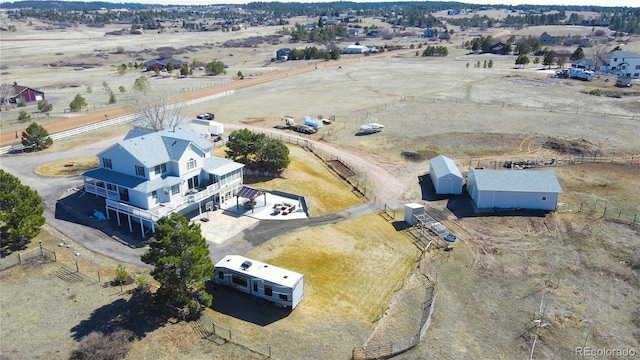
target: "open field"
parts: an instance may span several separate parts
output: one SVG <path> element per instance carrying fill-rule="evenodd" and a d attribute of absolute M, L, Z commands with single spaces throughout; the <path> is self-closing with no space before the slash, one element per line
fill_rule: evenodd
<path fill-rule="evenodd" d="M 604 77 L 590 83 L 548 77 L 554 70 L 534 68 L 514 69 L 514 57 L 471 55 L 455 47 L 472 34 L 455 34 L 447 58 L 415 57 L 415 49 L 376 59 L 359 58 L 339 66 L 320 62 L 317 70 L 289 77 L 286 71 L 301 64 L 290 63 L 265 65 L 276 49 L 286 44 L 264 44 L 255 48 L 222 48 L 225 39 L 272 34 L 271 28 L 252 28 L 240 32 L 207 34 L 206 40 L 201 33 L 151 34 L 140 37 L 103 37 L 104 29 L 69 29 L 65 40 L 53 41 L 59 34 L 36 33 L 23 27 L 16 33 L 2 34 L 2 79 L 13 77 L 20 83 L 42 89 L 66 105 L 78 91 L 99 109 L 107 98 L 100 89 L 103 80 L 116 90 L 120 84 L 129 88 L 140 73 L 116 74 L 115 66 L 138 56 L 153 57 L 155 47 L 193 45 L 196 50 L 177 58 L 219 59 L 230 65 L 229 75 L 214 79 L 206 77 L 151 79 L 154 86 L 170 89 L 198 88 L 229 80 L 238 70 L 259 77 L 274 71 L 285 72 L 282 79 L 238 90 L 231 96 L 183 109 L 186 116 L 209 111 L 230 127 L 247 127 L 289 135 L 288 131 L 274 129 L 286 113 L 302 123 L 302 115 L 336 115 L 336 122 L 305 138 L 315 141 L 318 152 L 330 147 L 369 180 L 380 194 L 378 208 L 383 202 L 400 211 L 402 203 L 422 200 L 417 178 L 428 172 L 428 158 L 441 153 L 453 158 L 462 170 L 481 160 L 488 162 L 512 158 L 545 159 L 574 155 L 637 156 L 640 152 L 640 103 L 636 87 L 620 90 Z M 515 216 L 457 217 L 447 209 L 447 201 L 425 202 L 460 239 L 452 252 L 433 250 L 427 255 L 441 282 L 432 325 L 421 345 L 398 358 L 414 359 L 527 358 L 536 333 L 539 337 L 534 358 L 573 358 L 574 347 L 586 344 L 595 348 L 640 348 L 640 233 L 637 226 L 601 219 L 603 204 L 632 213 L 640 213 L 640 175 L 638 167 L 609 164 L 590 164 L 553 168 L 564 190 L 559 202 L 573 205 L 560 212 L 537 217 Z M 273 238 L 245 255 L 304 273 L 308 283 L 304 301 L 292 314 L 266 322 L 254 322 L 236 314 L 208 309 L 208 315 L 242 341 L 262 351 L 272 345 L 274 358 L 349 358 L 352 347 L 362 346 L 420 253 L 408 237 L 378 215 L 367 215 L 320 227 L 304 228 Z M 60 267 L 55 263 L 35 271 L 2 273 L 2 295 L 27 284 L 33 298 L 44 293 L 61 293 L 60 327 L 44 335 L 46 346 L 33 345 L 33 339 L 12 337 L 1 345 L 4 352 L 64 359 L 74 344 L 69 329 L 91 316 L 93 310 L 106 307 L 112 300 L 92 290 L 100 285 L 76 286 L 82 309 L 70 314 L 67 285 L 50 275 Z M 257 184 L 266 188 L 303 193 L 318 214 L 329 214 L 359 203 L 348 186 L 341 189 L 335 175 L 315 162 L 294 162 L 283 178 Z M 194 336 L 189 325 L 181 323 L 157 327 L 135 343 L 130 358 L 249 358 L 253 356 L 228 344 L 220 347 Z M 50 303 L 23 298 L 28 307 L 3 297 L 3 318 L 26 319 L 16 329 L 38 323 L 33 314 L 43 313 Z M 361 124 L 374 118 L 386 126 L 383 132 L 367 136 L 354 136 Z M 50 151 L 78 146 L 78 156 L 87 156 L 80 148 L 93 140 L 89 134 L 56 144 Z M 30 45 L 41 47 L 44 60 L 24 62 Z M 19 127 L 11 122 L 12 112 L 2 112 L 2 131 Z M 546 31 L 553 35 L 568 29 L 526 28 L 516 34 Z M 44 66 L 52 62 L 75 63 L 77 58 L 93 66 Z M 594 88 L 618 93 L 619 97 L 587 95 Z M 420 39 L 394 39 L 403 46 L 420 44 Z M 492 59 L 494 68 L 473 67 L 474 63 Z M 631 51 L 640 52 L 640 40 L 624 45 Z M 376 338 L 394 340 L 398 333 L 376 334 Z M 301 149 L 291 148 L 293 156 L 313 156 Z M 314 187 L 322 188 L 323 195 L 314 199 Z M 327 192 L 345 193 L 332 200 Z M 586 204 L 583 213 L 575 211 L 581 202 Z M 124 54 L 113 54 L 119 45 L 124 47 Z M 589 146 L 571 147 L 574 140 Z M 536 318 L 545 326 L 536 330 Z M 31 42 L 10 41 L 29 37 Z M 152 49 L 130 55 L 136 49 Z M 63 42 L 63 55 L 56 55 Z M 124 126 L 110 133 L 124 132 Z"/>

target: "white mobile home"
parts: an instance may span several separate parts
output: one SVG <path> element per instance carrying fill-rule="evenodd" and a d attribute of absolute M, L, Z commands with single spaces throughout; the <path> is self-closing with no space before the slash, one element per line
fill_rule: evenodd
<path fill-rule="evenodd" d="M 555 210 L 559 195 L 563 191 L 554 173 L 550 171 L 501 170 L 482 170 L 473 170 L 468 173 L 468 191 L 478 209 L 518 209 L 541 210 Z"/>
<path fill-rule="evenodd" d="M 454 162 L 450 159 L 440 154 L 439 156 L 435 157 L 430 160 L 430 168 L 429 175 L 432 181 L 437 194 L 461 194 L 463 185 L 463 177 L 460 171 Z"/>
<path fill-rule="evenodd" d="M 301 274 L 240 256 L 236 255 L 227 255 L 215 265 L 214 275 L 212 279 L 214 283 L 231 287 L 257 297 L 263 298 L 276 304 L 294 309 L 303 298 L 304 290 L 304 280 Z"/>

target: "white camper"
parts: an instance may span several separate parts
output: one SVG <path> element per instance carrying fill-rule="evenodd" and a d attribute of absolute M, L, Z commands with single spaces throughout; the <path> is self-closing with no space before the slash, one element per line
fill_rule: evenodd
<path fill-rule="evenodd" d="M 304 282 L 303 275 L 295 272 L 236 255 L 227 255 L 215 265 L 214 275 L 212 279 L 214 283 L 231 287 L 244 292 L 267 300 L 284 307 L 289 307 L 293 310 L 303 298 L 304 288 Z"/>

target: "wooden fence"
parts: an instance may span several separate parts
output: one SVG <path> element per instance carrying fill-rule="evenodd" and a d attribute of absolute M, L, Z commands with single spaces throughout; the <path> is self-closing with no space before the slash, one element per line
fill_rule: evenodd
<path fill-rule="evenodd" d="M 57 261 L 57 257 L 55 252 L 48 249 L 40 245 L 39 247 L 31 249 L 22 253 L 18 253 L 12 254 L 8 256 L 0 258 L 0 271 L 6 270 L 12 267 L 23 264 L 31 259 L 38 258 L 42 258 L 48 261 Z"/>

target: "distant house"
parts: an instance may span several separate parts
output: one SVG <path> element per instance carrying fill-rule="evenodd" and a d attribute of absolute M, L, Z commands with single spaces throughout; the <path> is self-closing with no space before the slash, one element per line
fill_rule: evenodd
<path fill-rule="evenodd" d="M 13 85 L 3 84 L 1 93 L 2 93 L 4 97 L 2 100 L 2 104 L 16 104 L 23 100 L 27 103 L 40 101 L 45 99 L 45 95 L 44 92 L 25 86 L 20 85 L 16 82 L 14 82 Z"/>
<path fill-rule="evenodd" d="M 627 77 L 633 79 L 640 79 L 640 55 L 629 51 L 621 51 L 612 51 L 604 55 L 604 63 L 600 68 L 600 72 L 608 73 L 616 76 Z"/>
<path fill-rule="evenodd" d="M 346 53 L 351 54 L 357 54 L 371 52 L 376 52 L 377 48 L 372 46 L 360 45 L 349 45 L 346 49 Z"/>
<path fill-rule="evenodd" d="M 169 129 L 151 133 L 133 130 L 128 133 L 123 140 L 98 153 L 100 167 L 83 173 L 85 192 L 104 198 L 107 217 L 114 212 L 120 225 L 121 215 L 128 219 L 129 228 L 132 232 L 131 222 L 140 223 L 143 237 L 145 225 L 153 231 L 159 218 L 176 212 L 182 214 L 198 209 L 210 202 L 218 206 L 232 198 L 243 185 L 243 165 L 224 158 L 218 158 L 211 155 L 212 144 L 189 126 L 176 126 Z"/>
<path fill-rule="evenodd" d="M 460 171 L 454 162 L 450 158 L 440 155 L 430 159 L 430 166 L 429 175 L 432 181 L 437 194 L 461 194 L 463 185 L 463 177 Z"/>
<path fill-rule="evenodd" d="M 359 34 L 359 29 L 357 28 L 348 28 L 347 31 L 349 36 L 358 36 Z"/>
<path fill-rule="evenodd" d="M 492 44 L 490 48 L 490 52 L 494 54 L 504 54 L 506 46 L 506 44 L 502 42 L 498 42 L 493 44 Z"/>
<path fill-rule="evenodd" d="M 437 36 L 437 32 L 436 30 L 432 28 L 428 28 L 423 31 L 423 37 L 426 38 L 432 38 Z"/>
<path fill-rule="evenodd" d="M 169 63 L 172 63 L 174 69 L 178 70 L 182 68 L 189 68 L 189 63 L 184 61 L 177 60 L 171 59 L 156 59 L 145 62 L 147 71 L 159 71 L 166 70 Z"/>
<path fill-rule="evenodd" d="M 283 48 L 276 51 L 276 60 L 279 61 L 285 61 L 289 60 L 289 53 L 293 50 L 290 48 Z"/>
<path fill-rule="evenodd" d="M 591 59 L 587 59 L 586 58 L 577 60 L 571 62 L 571 67 L 574 68 L 583 69 L 591 71 L 595 71 L 595 61 Z"/>
<path fill-rule="evenodd" d="M 540 35 L 539 40 L 541 43 L 549 45 L 552 44 L 554 44 L 560 41 L 561 39 L 561 37 L 556 36 L 552 36 L 550 35 L 546 32 L 544 32 L 544 33 Z"/>
<path fill-rule="evenodd" d="M 554 173 L 549 171 L 505 170 L 495 170 L 475 169 L 468 173 L 467 185 L 468 191 L 478 210 L 489 209 L 516 209 L 545 210 L 550 211 L 555 210 L 559 196 L 562 191 L 561 187 Z"/>
<path fill-rule="evenodd" d="M 367 34 L 367 36 L 372 37 L 381 37 L 382 35 L 382 29 L 370 29 Z"/>

